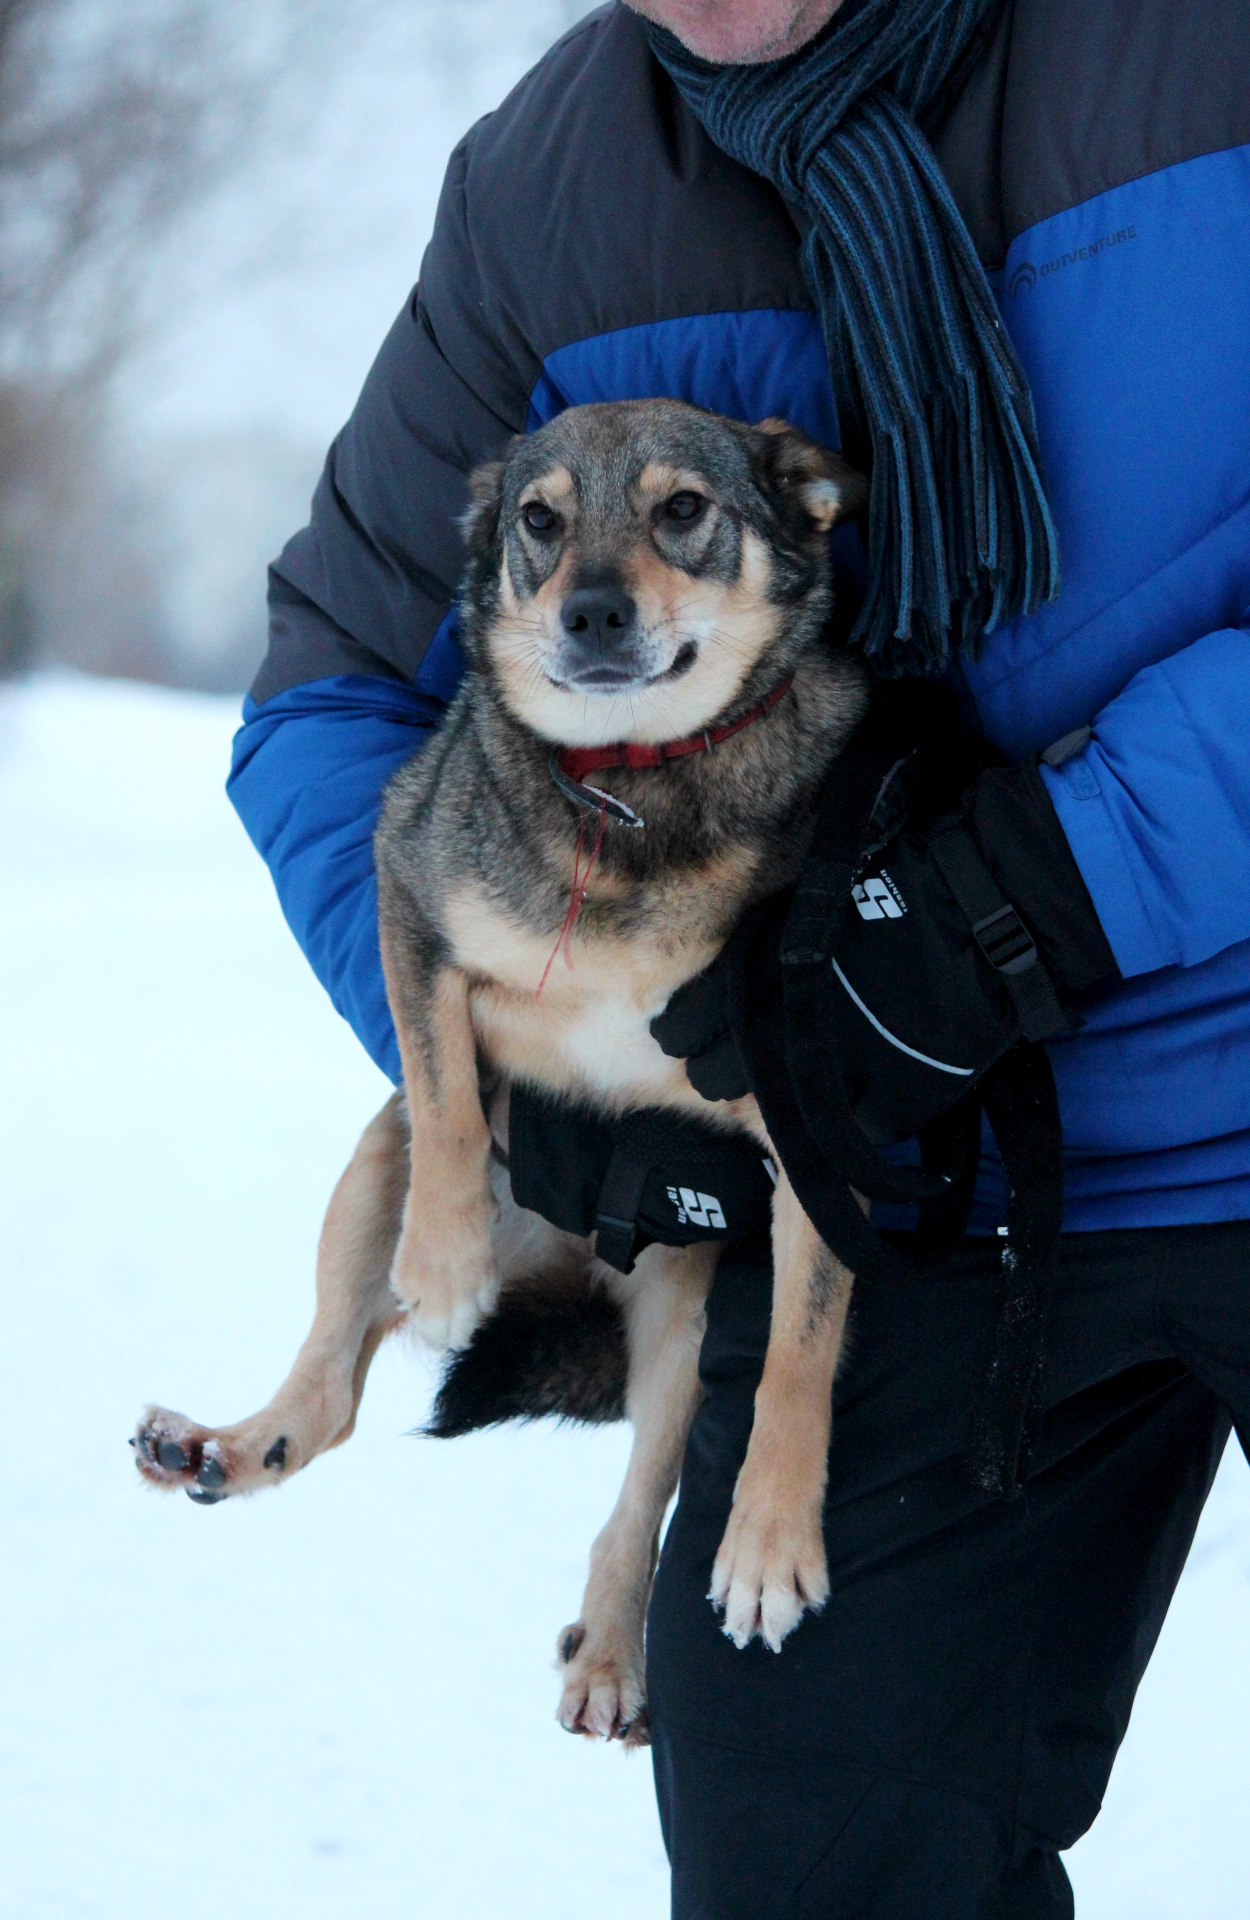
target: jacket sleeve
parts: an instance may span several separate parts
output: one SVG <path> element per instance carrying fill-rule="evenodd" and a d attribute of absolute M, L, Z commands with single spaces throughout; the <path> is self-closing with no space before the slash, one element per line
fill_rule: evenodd
<path fill-rule="evenodd" d="M 446 705 L 436 694 L 398 680 L 360 674 L 316 680 L 278 694 L 261 706 L 249 695 L 244 707 L 244 724 L 236 736 L 228 792 L 252 840 L 269 867 L 286 919 L 315 973 L 376 1064 L 398 1084 L 402 1070 L 381 967 L 372 840 L 386 783 L 399 766 L 426 743 Z M 449 625 L 430 648 L 448 675 L 456 672 L 455 639 Z"/>
<path fill-rule="evenodd" d="M 1043 766 L 1042 774 L 1118 964 L 1125 977 L 1171 966 L 1193 966 L 1250 936 L 1250 609 L 1244 626 L 1211 632 L 1174 655 L 1140 671 L 1096 717 L 1086 749 L 1056 769 Z"/>
<path fill-rule="evenodd" d="M 466 202 L 472 135 L 452 157 L 420 283 L 385 341 L 351 418 L 332 446 L 313 500 L 310 524 L 289 542 L 270 573 L 270 645 L 244 709 L 227 790 L 253 842 L 269 865 L 286 919 L 317 975 L 378 1066 L 398 1081 L 398 1050 L 385 994 L 378 945 L 372 839 L 386 783 L 399 766 L 428 741 L 457 685 L 461 669 L 453 604 L 462 565 L 457 519 L 468 500 L 466 474 L 523 425 L 530 372 L 499 346 L 482 297 Z"/>

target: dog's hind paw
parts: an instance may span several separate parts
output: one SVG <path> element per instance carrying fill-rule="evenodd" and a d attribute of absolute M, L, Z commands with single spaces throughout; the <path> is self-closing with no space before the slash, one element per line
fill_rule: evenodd
<path fill-rule="evenodd" d="M 757 1635 L 776 1653 L 807 1611 L 820 1611 L 829 1595 L 829 1582 L 819 1514 L 789 1513 L 771 1500 L 753 1501 L 740 1486 L 713 1570 L 709 1600 L 724 1613 L 723 1630 L 740 1650 Z"/>
<path fill-rule="evenodd" d="M 220 1432 L 203 1428 L 177 1413 L 158 1407 L 148 1407 L 130 1443 L 135 1451 L 135 1464 L 146 1482 L 167 1490 L 182 1490 L 199 1505 L 214 1505 L 233 1494 L 249 1492 L 280 1481 L 293 1464 L 287 1435 L 279 1433 L 249 1434 L 255 1422 Z"/>
<path fill-rule="evenodd" d="M 557 1659 L 565 1677 L 556 1719 L 565 1730 L 591 1738 L 619 1741 L 629 1749 L 651 1744 L 643 1678 L 643 1654 L 640 1636 L 622 1631 L 595 1632 L 579 1622 L 563 1629 L 557 1644 Z"/>

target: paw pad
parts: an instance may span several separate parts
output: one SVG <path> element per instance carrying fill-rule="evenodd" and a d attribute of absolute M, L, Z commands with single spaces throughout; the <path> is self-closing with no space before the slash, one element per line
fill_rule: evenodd
<path fill-rule="evenodd" d="M 226 1486 L 228 1471 L 214 1438 L 195 1438 L 195 1430 L 179 1416 L 171 1416 L 154 1409 L 141 1424 L 130 1442 L 136 1453 L 136 1465 L 147 1480 L 165 1488 L 181 1487 L 199 1505 L 211 1505 L 227 1498 Z"/>

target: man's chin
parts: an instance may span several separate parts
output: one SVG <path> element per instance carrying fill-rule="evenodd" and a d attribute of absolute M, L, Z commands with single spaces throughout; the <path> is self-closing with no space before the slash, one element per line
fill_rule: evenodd
<path fill-rule="evenodd" d="M 762 64 L 793 52 L 818 33 L 839 6 L 841 0 L 626 0 L 626 4 L 646 19 L 666 27 L 689 51 L 715 65 Z"/>

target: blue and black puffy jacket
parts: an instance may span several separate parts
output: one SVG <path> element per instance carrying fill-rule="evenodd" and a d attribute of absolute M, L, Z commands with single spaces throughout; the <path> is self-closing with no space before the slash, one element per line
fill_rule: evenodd
<path fill-rule="evenodd" d="M 1052 1047 L 1068 1146 L 1068 1230 L 1250 1217 L 1250 37 L 1243 0 L 1005 0 L 926 119 L 926 130 L 982 258 L 1032 386 L 1065 575 L 1058 601 L 992 634 L 981 658 L 960 667 L 967 696 L 991 745 L 1013 759 L 1089 723 L 1088 748 L 1045 779 L 1125 980 L 1092 1008 L 1083 1032 Z M 246 706 L 229 789 L 311 965 L 378 1064 L 400 1077 L 378 955 L 371 838 L 385 781 L 437 723 L 459 674 L 454 608 L 467 471 L 506 439 L 574 403 L 667 394 L 750 420 L 778 414 L 836 446 L 838 410 L 818 327 L 799 273 L 797 229 L 775 190 L 716 151 L 653 60 L 636 17 L 614 4 L 585 18 L 455 151 L 422 274 L 328 459 L 307 526 L 271 570 L 271 647 Z M 1001 1171 L 988 1159 L 975 1222 L 989 1229 L 1002 1211 Z"/>

